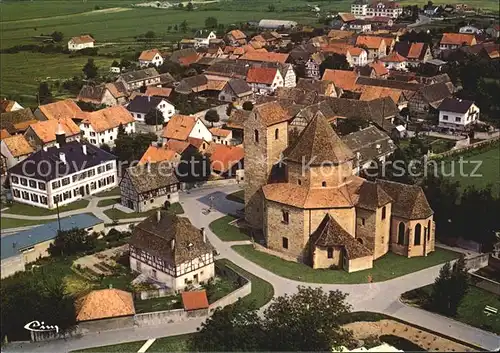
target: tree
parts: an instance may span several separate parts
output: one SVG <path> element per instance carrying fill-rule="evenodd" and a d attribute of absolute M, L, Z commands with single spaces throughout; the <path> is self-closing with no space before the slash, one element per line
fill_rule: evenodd
<path fill-rule="evenodd" d="M 205 115 L 205 120 L 211 123 L 212 128 L 213 126 L 213 124 L 219 122 L 220 118 L 218 113 L 215 109 L 211 109 L 207 111 Z"/>
<path fill-rule="evenodd" d="M 271 12 L 275 12 L 276 8 L 275 5 L 271 4 L 269 5 L 268 6 L 268 11 Z"/>
<path fill-rule="evenodd" d="M 146 114 L 145 119 L 145 123 L 148 125 L 163 125 L 164 121 L 164 117 L 162 112 L 156 108 L 151 110 Z"/>
<path fill-rule="evenodd" d="M 119 65 L 121 69 L 122 68 L 128 68 L 132 65 L 131 64 L 130 60 L 123 58 L 122 58 Z"/>
<path fill-rule="evenodd" d="M 179 27 L 182 32 L 185 33 L 186 33 L 189 27 L 188 28 L 188 24 L 186 20 L 184 20 L 180 25 L 180 27 Z"/>
<path fill-rule="evenodd" d="M 111 149 L 109 145 L 105 143 L 104 143 L 100 145 L 100 149 L 101 149 L 109 153 L 111 153 Z"/>
<path fill-rule="evenodd" d="M 53 98 L 52 99 L 52 94 L 50 90 L 49 86 L 47 82 L 41 82 L 39 85 L 38 92 L 37 96 L 39 104 L 46 104 L 52 102 Z"/>
<path fill-rule="evenodd" d="M 111 67 L 120 67 L 120 63 L 116 60 L 114 60 L 111 65 Z"/>
<path fill-rule="evenodd" d="M 62 32 L 58 31 L 54 31 L 51 35 L 52 38 L 54 42 L 61 42 L 63 38 L 64 37 Z"/>
<path fill-rule="evenodd" d="M 183 7 L 184 9 L 184 5 L 181 1 L 178 5 L 178 8 L 182 9 Z"/>
<path fill-rule="evenodd" d="M 218 20 L 214 17 L 210 16 L 205 19 L 205 27 L 208 28 L 214 29 L 218 27 Z"/>
<path fill-rule="evenodd" d="M 468 289 L 468 274 L 465 265 L 465 260 L 463 256 L 458 260 L 456 261 L 452 267 L 448 261 L 440 270 L 439 274 L 434 283 L 430 299 L 430 306 L 436 311 L 448 316 L 455 316 L 458 308 Z"/>
<path fill-rule="evenodd" d="M 341 54 L 333 53 L 334 54 L 328 56 L 320 65 L 320 72 L 322 76 L 323 74 L 326 69 L 345 70 L 349 70 L 350 66 L 346 59 L 346 56 Z"/>
<path fill-rule="evenodd" d="M 193 182 L 206 181 L 210 177 L 211 171 L 211 163 L 210 159 L 208 155 L 203 155 L 197 150 L 190 150 L 182 154 L 181 160 L 176 170 L 177 176 L 180 182 Z"/>
<path fill-rule="evenodd" d="M 193 11 L 194 7 L 192 3 L 193 2 L 189 2 L 186 6 L 187 11 Z"/>
<path fill-rule="evenodd" d="M 174 26 L 174 30 L 177 31 L 179 30 L 179 27 L 176 23 Z M 181 4 L 182 6 L 182 3 Z"/>
<path fill-rule="evenodd" d="M 252 102 L 250 101 L 245 101 L 242 106 L 243 110 L 250 111 L 254 110 L 253 109 L 253 105 L 254 106 Z"/>
<path fill-rule="evenodd" d="M 85 229 L 74 228 L 66 231 L 59 231 L 55 239 L 53 244 L 50 245 L 48 251 L 51 256 L 68 256 L 87 251 L 92 249 L 95 247 L 95 243 L 96 237 L 93 235 L 89 235 Z"/>
<path fill-rule="evenodd" d="M 151 142 L 155 141 L 159 138 L 155 134 L 151 133 L 143 134 L 127 135 L 128 134 L 119 135 L 115 141 L 115 146 L 113 150 L 113 154 L 117 156 L 120 161 L 126 161 L 131 162 L 135 160 L 139 160 L 146 151 L 151 144 Z"/>
<path fill-rule="evenodd" d="M 117 136 L 117 138 L 121 137 L 127 134 L 126 133 L 126 132 L 124 127 L 122 123 L 120 123 L 118 127 Z"/>
<path fill-rule="evenodd" d="M 91 79 L 97 77 L 98 69 L 94 62 L 94 59 L 90 58 L 89 58 L 82 70 L 86 77 L 86 78 Z"/>
<path fill-rule="evenodd" d="M 155 32 L 150 30 L 145 33 L 144 38 L 148 41 L 152 41 L 156 36 Z"/>
<path fill-rule="evenodd" d="M 232 111 L 234 107 L 235 106 L 231 103 L 230 102 L 227 106 L 226 111 L 227 112 L 225 112 L 228 117 L 230 116 Z"/>

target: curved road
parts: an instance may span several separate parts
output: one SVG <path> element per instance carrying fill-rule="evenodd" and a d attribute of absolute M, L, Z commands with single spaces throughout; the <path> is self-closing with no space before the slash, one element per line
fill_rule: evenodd
<path fill-rule="evenodd" d="M 441 266 L 437 266 L 387 281 L 369 284 L 315 284 L 299 282 L 283 278 L 266 270 L 236 253 L 231 247 L 234 243 L 222 241 L 210 231 L 208 225 L 214 220 L 228 213 L 233 213 L 242 208 L 242 204 L 227 200 L 224 196 L 239 189 L 237 185 L 218 188 L 196 190 L 182 195 L 181 201 L 186 215 L 197 228 L 204 227 L 210 241 L 220 253 L 219 257 L 228 259 L 247 271 L 252 273 L 273 284 L 275 296 L 296 292 L 298 285 L 321 287 L 325 290 L 340 290 L 349 294 L 348 301 L 352 306 L 354 311 L 370 311 L 383 313 L 406 321 L 490 350 L 497 350 L 500 346 L 500 340 L 499 336 L 423 310 L 402 304 L 399 300 L 400 295 L 406 291 L 432 283 L 437 275 Z M 199 319 L 194 319 L 181 322 L 156 326 L 124 329 L 92 334 L 77 338 L 38 343 L 12 344 L 3 351 L 7 352 L 66 352 L 72 350 L 167 336 L 194 332 L 203 320 Z M 214 209 L 207 215 L 203 215 L 200 210 L 208 208 L 211 204 Z"/>

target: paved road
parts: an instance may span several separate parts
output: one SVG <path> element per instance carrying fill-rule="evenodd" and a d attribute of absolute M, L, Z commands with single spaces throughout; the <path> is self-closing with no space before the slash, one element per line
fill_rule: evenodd
<path fill-rule="evenodd" d="M 181 202 L 186 213 L 194 225 L 200 228 L 205 227 L 208 238 L 220 253 L 220 257 L 227 258 L 241 267 L 273 284 L 276 296 L 296 292 L 298 285 L 308 285 L 314 287 L 321 287 L 325 290 L 333 290 L 338 289 L 349 294 L 348 301 L 352 306 L 354 311 L 373 311 L 387 314 L 398 318 L 491 350 L 497 349 L 500 345 L 500 339 L 495 334 L 483 331 L 444 317 L 402 304 L 399 300 L 400 295 L 406 291 L 432 283 L 437 275 L 441 266 L 437 266 L 387 281 L 369 284 L 315 284 L 303 283 L 279 277 L 237 254 L 231 247 L 232 243 L 223 242 L 210 231 L 208 227 L 209 223 L 227 213 L 233 213 L 242 208 L 242 204 L 225 199 L 226 194 L 238 190 L 239 186 L 229 186 L 224 188 L 206 189 L 198 190 L 182 195 Z M 172 324 L 166 324 L 157 326 L 118 330 L 71 339 L 39 343 L 28 343 L 20 345 L 12 345 L 3 350 L 7 352 L 21 351 L 26 352 L 63 352 L 76 349 L 86 348 L 180 334 L 181 333 L 194 332 L 200 323 L 199 319 Z M 208 208 L 211 203 L 208 196 L 214 196 L 213 205 L 215 209 L 206 216 L 199 211 L 204 208 Z"/>

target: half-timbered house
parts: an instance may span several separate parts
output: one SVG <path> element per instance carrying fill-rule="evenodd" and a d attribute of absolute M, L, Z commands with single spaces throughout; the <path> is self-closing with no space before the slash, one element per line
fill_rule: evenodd
<path fill-rule="evenodd" d="M 125 172 L 123 177 L 120 182 L 121 204 L 126 207 L 130 208 L 137 212 L 145 212 L 157 208 L 162 207 L 166 201 L 173 203 L 178 202 L 179 198 L 178 192 L 179 182 L 172 167 L 166 163 L 148 163 L 129 168 Z"/>
<path fill-rule="evenodd" d="M 193 226 L 188 219 L 170 214 L 165 211 L 157 211 L 134 228 L 130 242 L 130 263 L 131 269 L 167 286 L 175 291 L 183 291 L 187 286 L 204 284 L 215 275 L 213 250 L 214 249 L 207 239 L 204 229 L 200 230 Z"/>

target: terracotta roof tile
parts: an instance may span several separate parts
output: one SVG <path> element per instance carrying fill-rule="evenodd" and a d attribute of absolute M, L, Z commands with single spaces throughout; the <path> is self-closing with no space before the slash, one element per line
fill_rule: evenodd
<path fill-rule="evenodd" d="M 168 161 L 172 162 L 180 160 L 180 155 L 176 151 L 172 150 L 162 147 L 153 146 L 149 146 L 148 148 L 141 158 L 138 164 L 153 163 Z"/>
<path fill-rule="evenodd" d="M 269 126 L 283 122 L 288 120 L 292 117 L 288 115 L 288 114 L 278 102 L 270 102 L 261 104 L 254 106 L 253 112 L 257 115 L 264 124 L 264 125 Z"/>
<path fill-rule="evenodd" d="M 334 39 L 343 39 L 352 37 L 355 33 L 356 32 L 352 31 L 334 30 L 336 29 L 332 30 L 328 33 L 328 37 Z"/>
<path fill-rule="evenodd" d="M 398 104 L 404 91 L 396 89 L 384 87 L 370 86 L 362 86 L 361 96 L 360 96 L 359 100 L 364 101 L 370 101 L 378 98 L 385 97 L 389 97 L 397 104 Z"/>
<path fill-rule="evenodd" d="M 37 119 L 32 112 L 30 108 L 25 108 L 23 109 L 1 113 L 0 116 L 0 127 L 7 130 L 10 134 L 14 134 L 18 132 L 15 126 L 17 124 L 25 122 L 30 122 Z"/>
<path fill-rule="evenodd" d="M 380 61 L 385 62 L 395 62 L 399 63 L 408 61 L 409 60 L 398 53 L 394 51 L 390 54 L 380 59 Z"/>
<path fill-rule="evenodd" d="M 47 119 L 71 118 L 75 118 L 78 113 L 83 112 L 79 107 L 74 101 L 70 99 L 60 101 L 56 102 L 39 106 L 40 110 Z"/>
<path fill-rule="evenodd" d="M 189 136 L 196 123 L 196 118 L 192 116 L 180 115 L 173 115 L 163 130 L 162 137 L 169 139 L 174 139 L 182 141 L 186 141 Z"/>
<path fill-rule="evenodd" d="M 247 82 L 251 83 L 272 84 L 278 72 L 278 68 L 256 67 L 252 67 L 248 70 L 247 77 Z"/>
<path fill-rule="evenodd" d="M 334 53 L 342 55 L 346 55 L 348 50 L 349 50 L 355 47 L 354 46 L 346 43 L 331 43 L 327 44 L 324 44 L 320 46 L 320 50 L 325 53 L 330 53 L 328 54 Z"/>
<path fill-rule="evenodd" d="M 95 42 L 94 38 L 93 38 L 89 35 L 81 35 L 83 36 L 72 37 L 71 40 L 73 43 L 78 44 L 82 44 Z"/>
<path fill-rule="evenodd" d="M 33 153 L 34 151 L 32 147 L 28 142 L 24 136 L 25 135 L 15 135 L 2 139 L 2 142 L 6 145 L 8 149 L 14 157 L 17 157 L 27 155 Z"/>
<path fill-rule="evenodd" d="M 244 149 L 240 147 L 234 146 L 230 146 L 219 144 L 214 143 L 207 149 L 206 153 L 210 154 L 211 166 L 213 170 L 217 172 L 222 173 L 229 171 L 232 167 L 242 161 L 244 157 Z"/>
<path fill-rule="evenodd" d="M 11 135 L 6 129 L 2 129 L 1 131 L 0 129 L 0 140 L 2 140 L 6 138 L 11 136 Z"/>
<path fill-rule="evenodd" d="M 465 43 L 467 45 L 473 45 L 475 42 L 475 37 L 473 34 L 451 33 L 443 33 L 442 40 L 441 38 L 440 44 L 452 45 L 456 45 L 460 46 Z"/>
<path fill-rule="evenodd" d="M 430 206 L 421 187 L 414 185 L 410 185 L 384 180 L 379 179 L 375 182 L 381 186 L 384 191 L 394 200 L 392 207 L 392 215 L 406 219 L 412 220 L 417 219 L 424 219 L 433 215 L 433 211 Z"/>
<path fill-rule="evenodd" d="M 22 132 L 26 131 L 29 127 L 29 126 L 38 122 L 40 121 L 38 120 L 34 119 L 32 120 L 26 121 L 13 124 L 13 127 L 16 132 Z"/>
<path fill-rule="evenodd" d="M 361 35 L 357 37 L 356 42 L 356 46 L 365 46 L 369 49 L 379 49 L 384 39 L 383 37 L 371 36 Z"/>
<path fill-rule="evenodd" d="M 160 51 L 157 49 L 152 49 L 148 50 L 142 51 L 138 59 L 144 61 L 152 61 L 157 54 L 160 54 L 161 57 L 161 55 Z"/>
<path fill-rule="evenodd" d="M 117 317 L 133 315 L 135 314 L 135 309 L 132 294 L 118 289 L 104 289 L 91 291 L 90 293 L 76 301 L 76 310 L 77 314 L 76 321 L 85 321 Z"/>
<path fill-rule="evenodd" d="M 115 107 L 110 107 L 89 113 L 88 112 L 82 122 L 87 123 L 91 125 L 95 132 L 100 132 L 116 128 L 121 124 L 124 125 L 134 122 L 135 120 L 128 110 L 122 106 L 113 106 Z"/>
<path fill-rule="evenodd" d="M 368 66 L 374 69 L 377 76 L 384 76 L 389 74 L 389 70 L 379 61 L 377 61 L 370 63 Z"/>
<path fill-rule="evenodd" d="M 365 181 L 360 187 L 358 191 L 359 197 L 356 206 L 362 208 L 375 211 L 374 210 L 394 201 L 383 189 L 380 185 L 369 181 Z"/>
<path fill-rule="evenodd" d="M 184 310 L 188 311 L 208 308 L 209 306 L 207 295 L 205 289 L 200 291 L 196 291 L 182 292 L 181 294 Z"/>
<path fill-rule="evenodd" d="M 173 150 L 179 154 L 182 154 L 190 145 L 190 143 L 186 141 L 183 141 L 171 139 L 166 142 L 164 147 L 167 149 L 172 150 Z"/>
<path fill-rule="evenodd" d="M 284 63 L 287 61 L 289 54 L 282 53 L 268 52 L 250 51 L 243 55 L 240 59 L 252 61 L 269 62 L 273 62 Z"/>
<path fill-rule="evenodd" d="M 367 52 L 365 50 L 361 48 L 353 47 L 354 48 L 349 48 L 348 51 L 351 56 L 358 56 L 362 54 L 363 52 Z"/>
<path fill-rule="evenodd" d="M 240 30 L 232 30 L 227 34 L 231 36 L 236 40 L 246 39 L 248 37 Z"/>
<path fill-rule="evenodd" d="M 231 134 L 231 130 L 229 130 L 221 128 L 213 128 L 209 129 L 213 136 L 227 137 Z"/>
<path fill-rule="evenodd" d="M 80 134 L 80 128 L 74 123 L 72 119 L 68 117 L 55 120 L 40 121 L 29 126 L 44 144 L 50 142 L 57 140 L 55 134 L 58 128 L 59 123 L 60 124 L 68 137 Z"/>
<path fill-rule="evenodd" d="M 409 58 L 415 59 L 419 59 L 420 58 L 422 54 L 422 50 L 424 49 L 425 45 L 425 43 L 412 43 L 410 47 L 410 49 L 407 56 Z"/>
<path fill-rule="evenodd" d="M 152 86 L 148 86 L 145 92 L 146 95 L 149 96 L 155 96 L 168 98 L 170 95 L 172 91 L 172 88 L 156 87 Z"/>
<path fill-rule="evenodd" d="M 208 144 L 206 143 L 208 142 L 203 139 L 191 137 L 189 137 L 188 136 L 187 141 L 190 145 L 196 147 L 194 148 L 200 149 L 201 147 L 205 148 L 204 145 L 204 144 Z"/>
<path fill-rule="evenodd" d="M 122 82 L 115 82 L 113 83 L 109 83 L 105 84 L 106 87 L 110 92 L 113 96 L 113 97 L 117 99 L 122 97 L 126 97 L 128 94 L 126 89 Z"/>
<path fill-rule="evenodd" d="M 8 112 L 12 111 L 13 106 L 16 104 L 16 101 L 4 99 L 1 99 L 0 102 L 0 113 Z"/>
<path fill-rule="evenodd" d="M 356 72 L 352 71 L 342 70 L 338 70 L 326 69 L 323 75 L 322 80 L 331 81 L 338 87 L 342 88 L 343 90 L 352 91 L 356 90 L 356 81 L 358 76 Z"/>

